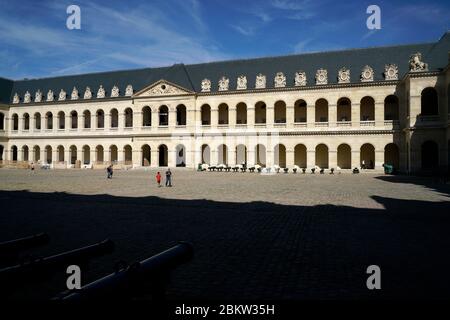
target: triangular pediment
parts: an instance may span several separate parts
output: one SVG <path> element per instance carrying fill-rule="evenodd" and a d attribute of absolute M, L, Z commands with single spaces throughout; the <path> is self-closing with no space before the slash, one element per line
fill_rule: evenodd
<path fill-rule="evenodd" d="M 137 92 L 132 96 L 137 97 L 148 97 L 165 96 L 169 96 L 184 95 L 193 94 L 194 92 L 165 80 L 162 79 L 152 84 Z"/>

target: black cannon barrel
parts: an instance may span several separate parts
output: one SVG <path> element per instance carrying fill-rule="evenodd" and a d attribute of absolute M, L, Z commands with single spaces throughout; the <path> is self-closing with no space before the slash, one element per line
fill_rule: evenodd
<path fill-rule="evenodd" d="M 184 242 L 180 242 L 175 246 L 138 263 L 133 264 L 126 268 L 113 273 L 84 286 L 80 289 L 73 292 L 68 292 L 65 296 L 59 297 L 59 299 L 68 300 L 82 300 L 94 298 L 105 298 L 110 296 L 127 294 L 129 290 L 133 290 L 135 285 L 141 285 L 151 279 L 158 279 L 158 277 L 166 275 L 178 266 L 191 260 L 194 252 L 193 247 L 190 243 Z"/>
<path fill-rule="evenodd" d="M 90 245 L 70 251 L 65 252 L 51 256 L 41 258 L 6 268 L 0 269 L 0 283 L 10 281 L 22 281 L 26 278 L 27 279 L 31 276 L 36 279 L 35 275 L 50 273 L 59 268 L 65 266 L 82 263 L 92 258 L 112 252 L 114 249 L 114 244 L 111 240 L 107 239 L 98 243 Z"/>
<path fill-rule="evenodd" d="M 50 238 L 46 233 L 39 233 L 34 235 L 33 235 L 13 240 L 2 242 L 0 244 L 0 254 L 7 254 L 20 251 L 39 246 L 44 245 L 48 243 Z"/>

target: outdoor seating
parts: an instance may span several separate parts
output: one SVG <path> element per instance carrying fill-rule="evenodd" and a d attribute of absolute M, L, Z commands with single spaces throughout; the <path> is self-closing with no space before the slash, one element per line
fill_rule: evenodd
<path fill-rule="evenodd" d="M 352 174 L 359 174 L 360 171 L 359 170 L 357 167 L 355 167 L 352 172 L 354 173 Z"/>
<path fill-rule="evenodd" d="M 315 170 L 317 170 L 315 168 L 311 168 L 311 174 L 315 174 Z"/>
<path fill-rule="evenodd" d="M 286 173 L 287 174 L 289 170 L 289 168 L 283 168 L 284 173 Z"/>
<path fill-rule="evenodd" d="M 330 170 L 330 174 L 334 174 L 334 170 L 336 169 L 332 168 Z"/>
<path fill-rule="evenodd" d="M 306 168 L 302 168 L 302 173 L 305 174 L 306 172 Z"/>
<path fill-rule="evenodd" d="M 249 170 L 252 174 L 255 170 L 255 167 L 249 167 Z"/>
<path fill-rule="evenodd" d="M 274 165 L 273 167 L 275 172 L 278 173 L 279 173 L 280 169 L 281 168 L 277 165 Z"/>
<path fill-rule="evenodd" d="M 320 174 L 324 174 L 324 169 L 322 167 L 320 170 Z"/>

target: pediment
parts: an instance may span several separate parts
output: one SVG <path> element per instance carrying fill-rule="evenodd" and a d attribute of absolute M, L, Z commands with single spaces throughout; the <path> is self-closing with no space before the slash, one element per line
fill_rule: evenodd
<path fill-rule="evenodd" d="M 169 96 L 184 95 L 193 94 L 194 92 L 165 80 L 162 79 L 146 87 L 133 95 L 133 97 L 150 97 L 165 96 Z"/>

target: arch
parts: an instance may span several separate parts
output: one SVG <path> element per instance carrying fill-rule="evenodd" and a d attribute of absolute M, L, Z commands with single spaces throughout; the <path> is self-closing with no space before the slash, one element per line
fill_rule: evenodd
<path fill-rule="evenodd" d="M 29 149 L 27 145 L 25 145 L 22 147 L 23 157 L 23 161 L 28 162 L 29 160 Z"/>
<path fill-rule="evenodd" d="M 277 144 L 274 149 L 274 164 L 278 165 L 282 168 L 285 168 L 286 166 L 286 147 L 282 144 Z"/>
<path fill-rule="evenodd" d="M 52 147 L 49 145 L 48 144 L 45 148 L 45 163 L 50 164 L 51 164 L 53 160 L 52 153 L 53 153 L 52 151 Z"/>
<path fill-rule="evenodd" d="M 18 150 L 17 146 L 13 145 L 11 148 L 11 160 L 15 162 L 16 161 L 18 160 Z"/>
<path fill-rule="evenodd" d="M 328 101 L 322 97 L 315 102 L 315 122 L 328 122 Z"/>
<path fill-rule="evenodd" d="M 370 169 L 374 169 L 375 163 L 375 149 L 373 145 L 369 143 L 365 143 L 367 144 L 362 145 L 360 149 L 360 155 L 361 167 L 363 168 Z"/>
<path fill-rule="evenodd" d="M 384 103 L 384 120 L 392 120 L 396 121 L 399 120 L 399 101 L 397 96 L 393 95 L 390 95 L 385 98 Z"/>
<path fill-rule="evenodd" d="M 0 131 L 3 131 L 5 128 L 4 120 L 5 118 L 4 114 L 0 112 Z"/>
<path fill-rule="evenodd" d="M 23 116 L 23 130 L 29 130 L 30 128 L 30 117 L 28 113 L 25 113 Z"/>
<path fill-rule="evenodd" d="M 86 129 L 90 129 L 91 127 L 91 112 L 89 110 L 85 110 L 83 113 L 84 123 L 84 128 Z"/>
<path fill-rule="evenodd" d="M 427 87 L 422 91 L 421 96 L 421 115 L 424 116 L 438 115 L 439 114 L 438 105 L 438 95 L 436 89 L 431 87 Z"/>
<path fill-rule="evenodd" d="M 145 167 L 147 167 L 151 165 L 151 149 L 149 145 L 148 144 L 144 144 L 141 148 L 142 154 L 142 160 L 141 165 Z"/>
<path fill-rule="evenodd" d="M 305 145 L 303 144 L 297 144 L 294 149 L 294 164 L 301 168 L 306 168 L 307 166 L 307 149 Z"/>
<path fill-rule="evenodd" d="M 71 165 L 75 165 L 77 160 L 77 147 L 74 145 L 72 145 L 69 150 L 70 152 L 70 163 Z"/>
<path fill-rule="evenodd" d="M 241 164 L 245 163 L 246 164 L 248 163 L 247 158 L 247 148 L 244 144 L 240 144 L 236 146 L 236 164 Z"/>
<path fill-rule="evenodd" d="M 104 128 L 104 111 L 101 109 L 100 109 L 96 111 L 96 122 L 97 128 Z"/>
<path fill-rule="evenodd" d="M 124 154 L 124 160 L 126 165 L 132 164 L 132 147 L 129 145 L 125 145 L 123 150 Z"/>
<path fill-rule="evenodd" d="M 34 128 L 37 130 L 41 130 L 41 114 L 38 112 L 37 111 L 34 115 L 34 125 L 35 123 Z"/>
<path fill-rule="evenodd" d="M 52 112 L 47 112 L 45 117 L 46 119 L 46 129 L 48 130 L 52 130 L 53 128 L 53 116 Z"/>
<path fill-rule="evenodd" d="M 342 169 L 351 169 L 351 163 L 352 165 L 351 158 L 351 147 L 347 144 L 343 143 L 338 146 L 337 151 L 337 165 Z"/>
<path fill-rule="evenodd" d="M 360 104 L 360 121 L 374 121 L 375 119 L 375 101 L 372 97 L 368 96 L 366 96 L 361 99 Z"/>
<path fill-rule="evenodd" d="M 19 126 L 19 119 L 17 114 L 15 112 L 12 116 L 12 129 L 13 131 L 17 131 Z"/>
<path fill-rule="evenodd" d="M 77 129 L 78 127 L 78 115 L 77 111 L 73 110 L 70 114 L 71 118 L 71 129 Z"/>
<path fill-rule="evenodd" d="M 280 100 L 281 101 L 277 101 L 274 106 L 274 119 L 275 123 L 286 123 L 286 104 L 284 101 Z"/>
<path fill-rule="evenodd" d="M 65 129 L 65 113 L 62 111 L 61 110 L 58 114 L 58 129 L 61 130 Z"/>
<path fill-rule="evenodd" d="M 229 109 L 227 104 L 225 103 L 221 103 L 218 108 L 218 124 L 223 125 L 227 125 L 229 122 Z"/>
<path fill-rule="evenodd" d="M 294 105 L 294 122 L 299 123 L 306 123 L 307 119 L 307 104 L 305 100 L 301 99 L 300 99 L 296 101 Z"/>
<path fill-rule="evenodd" d="M 206 104 L 203 104 L 201 108 L 201 117 L 202 125 L 210 125 L 211 123 L 211 109 L 210 105 Z"/>
<path fill-rule="evenodd" d="M 186 106 L 182 104 L 176 107 L 176 122 L 177 126 L 185 126 L 186 124 L 186 113 L 187 115 Z"/>
<path fill-rule="evenodd" d="M 210 149 L 209 145 L 205 144 L 201 146 L 201 160 L 203 164 L 210 164 Z"/>
<path fill-rule="evenodd" d="M 57 148 L 58 158 L 58 162 L 60 162 L 60 163 L 65 161 L 65 151 L 64 146 L 60 145 Z"/>
<path fill-rule="evenodd" d="M 86 145 L 84 145 L 82 149 L 83 159 L 83 164 L 85 165 L 89 165 L 91 161 L 90 156 L 90 146 Z"/>
<path fill-rule="evenodd" d="M 159 126 L 168 126 L 169 120 L 169 110 L 167 106 L 165 105 L 161 105 L 159 109 Z"/>
<path fill-rule="evenodd" d="M 167 167 L 168 165 L 168 149 L 166 145 L 164 144 L 163 144 L 158 147 L 158 151 L 159 165 L 161 167 Z"/>
<path fill-rule="evenodd" d="M 151 125 L 152 115 L 152 111 L 150 107 L 149 106 L 145 106 L 142 110 L 142 122 L 143 120 L 142 126 L 145 127 L 150 127 Z"/>
<path fill-rule="evenodd" d="M 238 103 L 236 107 L 236 124 L 247 124 L 247 106 L 245 103 L 241 102 L 242 103 Z"/>
<path fill-rule="evenodd" d="M 111 164 L 113 164 L 117 163 L 118 159 L 118 149 L 116 145 L 111 145 L 109 149 L 110 153 L 110 160 Z"/>
<path fill-rule="evenodd" d="M 398 146 L 394 143 L 390 143 L 385 146 L 384 151 L 384 164 L 392 165 L 394 168 L 398 170 L 399 166 L 399 150 Z"/>
<path fill-rule="evenodd" d="M 255 104 L 255 124 L 265 124 L 266 122 L 266 105 L 264 102 L 260 101 Z"/>
<path fill-rule="evenodd" d="M 344 98 L 340 98 L 337 102 L 337 121 L 340 122 L 351 121 L 351 101 L 349 98 L 343 97 Z"/>
<path fill-rule="evenodd" d="M 176 150 L 176 166 L 179 167 L 185 167 L 186 165 L 186 149 L 184 145 L 180 144 L 181 145 L 177 145 Z"/>
<path fill-rule="evenodd" d="M 33 148 L 34 158 L 34 162 L 39 162 L 41 160 L 40 153 L 41 151 L 39 146 L 37 145 L 36 144 Z"/>
<path fill-rule="evenodd" d="M 119 120 L 118 110 L 116 108 L 112 108 L 110 112 L 110 127 L 113 128 L 118 128 Z"/>
<path fill-rule="evenodd" d="M 124 124 L 125 128 L 132 128 L 133 126 L 133 110 L 130 108 L 126 108 L 124 113 L 125 117 L 125 122 Z"/>
<path fill-rule="evenodd" d="M 102 145 L 97 145 L 96 148 L 95 152 L 96 154 L 96 163 L 100 164 L 103 163 L 104 163 L 104 149 Z"/>
<path fill-rule="evenodd" d="M 429 140 L 423 143 L 421 147 L 421 167 L 426 170 L 433 169 L 437 168 L 439 165 L 439 148 L 437 143 L 433 141 Z"/>
<path fill-rule="evenodd" d="M 218 154 L 218 164 L 228 164 L 228 147 L 224 144 L 220 144 L 222 145 L 219 145 L 217 150 Z"/>
<path fill-rule="evenodd" d="M 262 144 L 257 144 L 255 147 L 255 163 L 261 166 L 265 167 L 266 165 L 266 147 Z"/>
<path fill-rule="evenodd" d="M 315 151 L 315 165 L 319 167 L 325 169 L 329 167 L 329 150 L 327 145 L 323 144 L 320 144 L 316 146 Z"/>

